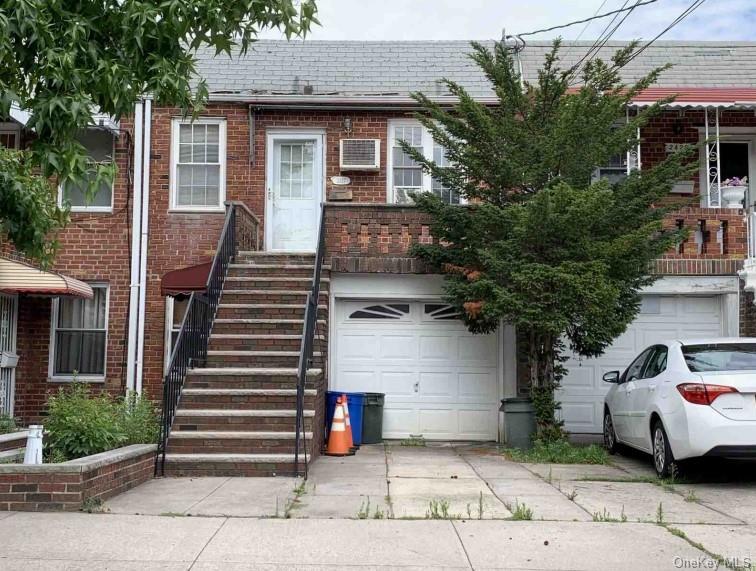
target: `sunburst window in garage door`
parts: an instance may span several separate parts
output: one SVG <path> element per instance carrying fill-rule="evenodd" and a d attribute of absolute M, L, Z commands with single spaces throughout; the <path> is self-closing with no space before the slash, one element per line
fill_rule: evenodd
<path fill-rule="evenodd" d="M 382 304 L 378 305 L 369 305 L 352 312 L 349 316 L 350 319 L 399 319 L 408 318 L 410 314 L 410 308 L 409 304 Z"/>
<path fill-rule="evenodd" d="M 457 319 L 461 316 L 455 307 L 445 304 L 434 304 L 426 303 L 424 306 L 424 315 L 425 319 L 436 320 L 450 320 Z"/>

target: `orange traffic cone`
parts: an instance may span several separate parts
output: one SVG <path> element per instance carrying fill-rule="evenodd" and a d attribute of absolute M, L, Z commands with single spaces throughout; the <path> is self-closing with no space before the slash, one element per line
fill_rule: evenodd
<path fill-rule="evenodd" d="M 331 429 L 329 436 L 327 449 L 324 455 L 333 456 L 346 456 L 354 453 L 350 449 L 350 442 L 347 435 L 344 408 L 341 401 L 342 399 L 338 397 L 336 404 Z"/>
<path fill-rule="evenodd" d="M 354 441 L 348 405 L 348 398 L 345 393 L 341 398 L 343 404 L 345 417 L 346 429 L 351 450 L 354 451 L 359 448 L 359 446 L 355 446 Z"/>

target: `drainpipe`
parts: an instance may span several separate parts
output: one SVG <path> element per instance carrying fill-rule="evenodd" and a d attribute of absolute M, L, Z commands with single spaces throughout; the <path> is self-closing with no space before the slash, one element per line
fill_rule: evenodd
<path fill-rule="evenodd" d="M 149 194 L 149 173 L 151 110 L 151 98 L 144 98 L 135 104 L 134 121 L 134 162 L 132 231 L 131 254 L 128 342 L 127 347 L 127 370 L 126 385 L 127 389 L 141 393 L 143 372 L 144 330 L 146 294 L 146 271 Z"/>

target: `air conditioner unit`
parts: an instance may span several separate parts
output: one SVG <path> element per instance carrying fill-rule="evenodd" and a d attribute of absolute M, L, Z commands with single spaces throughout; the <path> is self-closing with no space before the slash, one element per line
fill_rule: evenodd
<path fill-rule="evenodd" d="M 380 139 L 340 139 L 340 169 L 343 171 L 375 171 L 380 169 Z"/>

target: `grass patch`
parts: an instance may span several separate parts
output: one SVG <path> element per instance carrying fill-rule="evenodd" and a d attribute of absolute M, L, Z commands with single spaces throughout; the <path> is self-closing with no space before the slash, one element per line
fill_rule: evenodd
<path fill-rule="evenodd" d="M 513 461 L 527 463 L 579 464 L 585 464 L 604 465 L 609 463 L 609 455 L 602 446 L 594 444 L 586 446 L 576 446 L 566 441 L 559 441 L 548 443 L 536 441 L 531 449 L 525 450 L 512 448 L 504 450 L 504 454 Z"/>
<path fill-rule="evenodd" d="M 426 440 L 421 437 L 411 437 L 400 441 L 400 446 L 407 447 L 426 447 Z"/>

